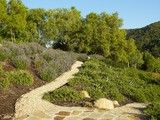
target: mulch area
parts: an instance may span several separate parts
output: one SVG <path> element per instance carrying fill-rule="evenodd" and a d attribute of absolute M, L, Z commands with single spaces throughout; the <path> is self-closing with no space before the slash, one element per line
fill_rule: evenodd
<path fill-rule="evenodd" d="M 16 101 L 21 95 L 26 93 L 32 90 L 45 84 L 46 84 L 46 82 L 39 79 L 36 75 L 32 69 L 30 70 L 34 77 L 34 84 L 31 86 L 26 86 L 14 85 L 10 86 L 8 90 L 0 90 L 0 120 L 11 120 L 11 116 L 12 117 L 14 116 L 15 106 Z M 4 70 L 9 71 L 13 70 L 14 69 L 11 65 L 7 64 L 8 65 L 4 65 Z"/>

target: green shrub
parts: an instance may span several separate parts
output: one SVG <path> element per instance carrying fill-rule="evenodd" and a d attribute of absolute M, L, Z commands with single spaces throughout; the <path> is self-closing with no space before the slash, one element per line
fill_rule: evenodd
<path fill-rule="evenodd" d="M 148 106 L 144 111 L 145 115 L 148 116 L 149 120 L 160 120 L 160 103 L 158 102 L 154 102 L 156 103 L 153 103 L 149 105 Z"/>
<path fill-rule="evenodd" d="M 22 85 L 32 85 L 34 80 L 33 76 L 28 72 L 23 70 L 16 70 L 18 71 L 13 71 L 8 74 L 8 80 L 15 84 Z"/>
<path fill-rule="evenodd" d="M 9 58 L 10 58 L 11 55 L 10 54 L 11 51 L 7 48 L 2 46 L 1 48 L 0 46 L 0 61 L 3 61 Z"/>
<path fill-rule="evenodd" d="M 77 91 L 71 88 L 67 87 L 63 87 L 61 88 L 56 90 L 52 92 L 45 94 L 43 98 L 49 100 L 51 102 L 59 101 L 60 102 L 68 102 L 68 101 L 72 102 L 73 100 L 73 102 L 82 100 L 83 99 L 80 93 L 80 92 Z"/>
<path fill-rule="evenodd" d="M 17 56 L 13 58 L 12 59 L 11 61 L 14 66 L 19 69 L 25 69 L 29 68 L 31 62 L 29 58 L 24 55 L 19 55 L 21 56 Z"/>

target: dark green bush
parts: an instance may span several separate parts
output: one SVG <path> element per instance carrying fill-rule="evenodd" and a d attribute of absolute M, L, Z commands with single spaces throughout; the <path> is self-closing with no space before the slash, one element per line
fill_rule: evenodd
<path fill-rule="evenodd" d="M 145 115 L 148 116 L 149 120 L 160 120 L 160 103 L 159 102 L 155 102 L 149 105 L 148 106 L 144 111 Z"/>
<path fill-rule="evenodd" d="M 11 54 L 11 51 L 7 48 L 2 46 L 2 48 L 0 45 L 0 61 L 3 61 L 9 58 L 10 58 Z"/>
<path fill-rule="evenodd" d="M 28 86 L 33 84 L 34 80 L 33 76 L 28 72 L 23 70 L 16 70 L 18 71 L 13 71 L 9 73 L 7 77 L 9 81 L 10 81 L 15 84 L 22 85 L 27 85 Z"/>
<path fill-rule="evenodd" d="M 13 58 L 12 59 L 11 61 L 14 66 L 18 69 L 25 69 L 29 68 L 31 62 L 29 58 L 28 57 L 24 55 L 19 55 L 21 56 L 17 56 Z"/>

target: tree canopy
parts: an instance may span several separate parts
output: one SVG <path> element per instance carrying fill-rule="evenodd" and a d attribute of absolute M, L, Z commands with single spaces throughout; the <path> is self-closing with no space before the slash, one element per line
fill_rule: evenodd
<path fill-rule="evenodd" d="M 148 51 L 153 55 L 157 57 L 160 57 L 160 21 L 159 21 L 142 28 L 136 29 L 127 30 L 127 36 L 128 38 L 132 38 L 135 39 L 136 45 L 138 46 L 139 50 L 144 51 Z"/>
<path fill-rule="evenodd" d="M 137 49 L 135 44 L 133 40 L 126 40 L 126 31 L 121 28 L 123 21 L 118 17 L 118 13 L 109 14 L 105 12 L 99 14 L 95 13 L 89 13 L 86 17 L 82 17 L 80 11 L 73 7 L 69 9 L 53 9 L 47 10 L 39 8 L 35 9 L 29 9 L 25 7 L 21 0 L 1 0 L 0 3 L 0 34 L 1 38 L 6 39 L 10 41 L 17 42 L 38 42 L 42 44 L 45 44 L 52 41 L 53 45 L 53 48 L 58 48 L 64 50 L 72 51 L 90 54 L 99 54 L 118 62 L 126 63 L 132 66 L 132 65 L 136 66 L 142 62 L 142 58 L 141 54 Z"/>

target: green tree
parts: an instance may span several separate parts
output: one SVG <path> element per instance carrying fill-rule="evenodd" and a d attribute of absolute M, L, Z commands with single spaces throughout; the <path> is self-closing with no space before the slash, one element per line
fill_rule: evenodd
<path fill-rule="evenodd" d="M 7 36 L 11 38 L 12 41 L 16 42 L 16 38 L 18 40 L 22 38 L 25 38 L 25 32 L 27 21 L 26 23 L 27 9 L 23 4 L 21 0 L 9 0 L 8 4 L 7 5 L 7 25 L 6 29 L 7 27 L 6 32 Z"/>
<path fill-rule="evenodd" d="M 6 8 L 7 10 L 7 1 L 5 0 L 0 0 L 0 36 L 4 37 L 4 33 L 5 35 L 4 30 L 6 26 L 7 13 Z"/>
<path fill-rule="evenodd" d="M 29 10 L 29 12 L 27 18 L 27 25 L 28 23 L 27 29 L 29 36 L 27 36 L 34 40 L 35 38 L 35 41 L 40 40 L 41 40 L 42 43 L 45 38 L 44 37 L 44 28 L 47 18 L 46 14 L 46 10 L 38 8 L 39 9 L 33 9 Z"/>
<path fill-rule="evenodd" d="M 151 54 L 149 52 L 145 52 L 144 55 L 144 59 L 143 57 L 144 61 L 143 69 L 154 72 L 160 72 L 160 58 L 156 58 Z"/>
<path fill-rule="evenodd" d="M 66 50 L 74 50 L 74 49 L 76 42 L 77 37 L 81 27 L 81 16 L 79 11 L 73 7 L 70 9 L 60 9 L 50 10 L 47 12 L 48 20 L 46 23 L 45 28 L 45 38 L 50 41 L 53 41 L 57 44 L 54 44 L 54 47 L 59 47 Z"/>
<path fill-rule="evenodd" d="M 127 53 L 128 57 L 128 66 L 135 67 L 140 67 L 143 63 L 143 56 L 137 48 L 135 44 L 135 43 L 134 39 L 130 39 L 128 40 L 127 41 L 127 51 L 128 55 Z"/>

